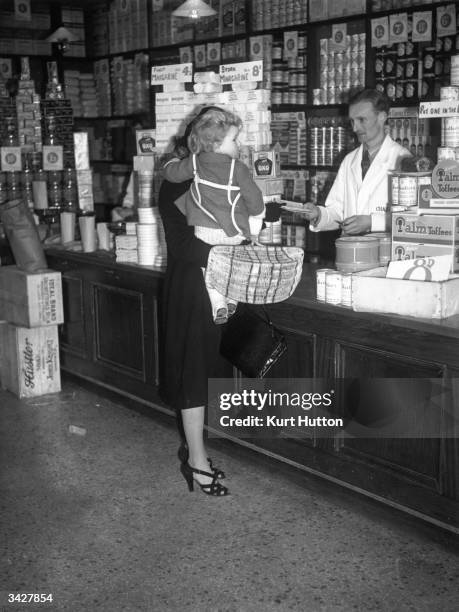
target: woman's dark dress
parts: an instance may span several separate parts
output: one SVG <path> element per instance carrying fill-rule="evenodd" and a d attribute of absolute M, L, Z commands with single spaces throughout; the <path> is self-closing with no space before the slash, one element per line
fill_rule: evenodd
<path fill-rule="evenodd" d="M 188 189 L 189 183 L 174 184 L 164 181 L 159 192 L 159 209 L 163 222 L 166 236 L 168 261 L 163 288 L 162 313 L 162 370 L 160 394 L 163 400 L 176 410 L 207 405 L 207 386 L 208 378 L 231 377 L 232 371 L 230 364 L 219 355 L 221 328 L 213 322 L 210 302 L 201 268 L 206 266 L 209 252 L 211 247 L 194 236 L 194 228 L 188 225 L 185 217 L 173 202 Z"/>

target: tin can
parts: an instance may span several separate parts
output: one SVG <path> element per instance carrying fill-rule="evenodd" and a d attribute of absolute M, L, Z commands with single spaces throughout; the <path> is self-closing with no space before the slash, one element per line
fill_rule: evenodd
<path fill-rule="evenodd" d="M 459 55 L 452 55 L 451 58 L 451 77 L 450 83 L 454 86 L 459 85 Z"/>
<path fill-rule="evenodd" d="M 383 266 L 387 265 L 391 259 L 391 247 L 392 241 L 390 232 L 375 232 L 370 235 L 379 239 L 379 265 Z"/>
<path fill-rule="evenodd" d="M 459 100 L 459 86 L 448 86 L 446 87 L 441 87 L 440 90 L 440 100 L 457 101 Z"/>
<path fill-rule="evenodd" d="M 316 292 L 317 296 L 317 300 L 325 302 L 326 298 L 326 276 L 328 272 L 333 272 L 333 270 L 329 268 L 323 268 L 316 271 L 316 277 L 317 287 Z"/>
<path fill-rule="evenodd" d="M 398 205 L 402 206 L 407 207 L 415 206 L 417 202 L 417 189 L 418 181 L 416 173 L 399 173 L 399 194 Z"/>
<path fill-rule="evenodd" d="M 341 273 L 341 305 L 348 307 L 352 307 L 352 273 Z"/>
<path fill-rule="evenodd" d="M 370 236 L 342 236 L 335 241 L 336 251 L 336 267 L 341 272 L 353 272 L 370 269 L 378 266 L 379 258 L 379 242 L 377 238 Z"/>
<path fill-rule="evenodd" d="M 454 160 L 459 161 L 459 147 L 454 148 L 452 147 L 439 147 L 437 150 L 437 159 L 438 161 L 450 159 Z"/>
<path fill-rule="evenodd" d="M 459 147 L 459 117 L 446 117 L 440 121 L 442 121 L 442 146 L 447 147 Z"/>
<path fill-rule="evenodd" d="M 325 281 L 326 285 L 325 295 L 326 299 L 325 301 L 330 304 L 341 304 L 341 292 L 342 282 L 341 278 L 342 276 L 340 272 L 330 271 L 326 273 Z"/>
<path fill-rule="evenodd" d="M 399 173 L 394 171 L 389 173 L 389 186 L 390 202 L 391 206 L 399 206 Z"/>

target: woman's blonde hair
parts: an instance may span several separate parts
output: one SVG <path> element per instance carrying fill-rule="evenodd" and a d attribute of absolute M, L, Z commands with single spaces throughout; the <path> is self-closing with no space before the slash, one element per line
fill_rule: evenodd
<path fill-rule="evenodd" d="M 191 153 L 197 154 L 201 152 L 211 152 L 215 150 L 215 145 L 219 145 L 223 140 L 230 128 L 234 126 L 241 130 L 242 124 L 241 119 L 236 115 L 226 110 L 212 109 L 197 117 L 192 126 L 191 132 L 188 138 L 188 147 Z"/>

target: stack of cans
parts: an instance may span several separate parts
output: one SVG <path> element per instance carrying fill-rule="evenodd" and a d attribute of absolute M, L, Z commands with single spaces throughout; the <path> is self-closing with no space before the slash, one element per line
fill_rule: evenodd
<path fill-rule="evenodd" d="M 139 222 L 136 227 L 138 244 L 137 243 L 138 257 L 138 262 L 140 265 L 151 266 L 162 268 L 166 266 L 166 246 L 164 230 L 158 209 L 150 207 L 138 208 Z"/>

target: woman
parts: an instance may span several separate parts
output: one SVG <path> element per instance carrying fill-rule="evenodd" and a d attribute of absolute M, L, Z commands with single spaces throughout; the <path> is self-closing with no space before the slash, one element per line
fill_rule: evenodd
<path fill-rule="evenodd" d="M 186 447 L 183 443 L 178 455 L 182 461 L 181 470 L 190 490 L 196 481 L 204 493 L 216 496 L 226 496 L 229 490 L 218 481 L 225 475 L 212 466 L 205 449 L 204 438 L 205 407 L 207 403 L 207 387 L 209 378 L 227 378 L 232 376 L 232 366 L 219 355 L 221 328 L 213 323 L 212 312 L 201 268 L 206 266 L 211 246 L 194 237 L 194 228 L 188 225 L 185 217 L 173 203 L 189 188 L 190 182 L 176 184 L 163 181 L 159 194 L 159 208 L 165 231 L 168 253 L 168 260 L 164 283 L 163 302 L 163 369 L 161 395 L 165 402 L 174 407 L 182 424 Z M 182 157 L 188 154 L 186 143 L 192 123 L 188 127 L 182 140 L 176 148 L 176 154 Z M 202 110 L 199 116 L 206 112 L 207 108 Z"/>

